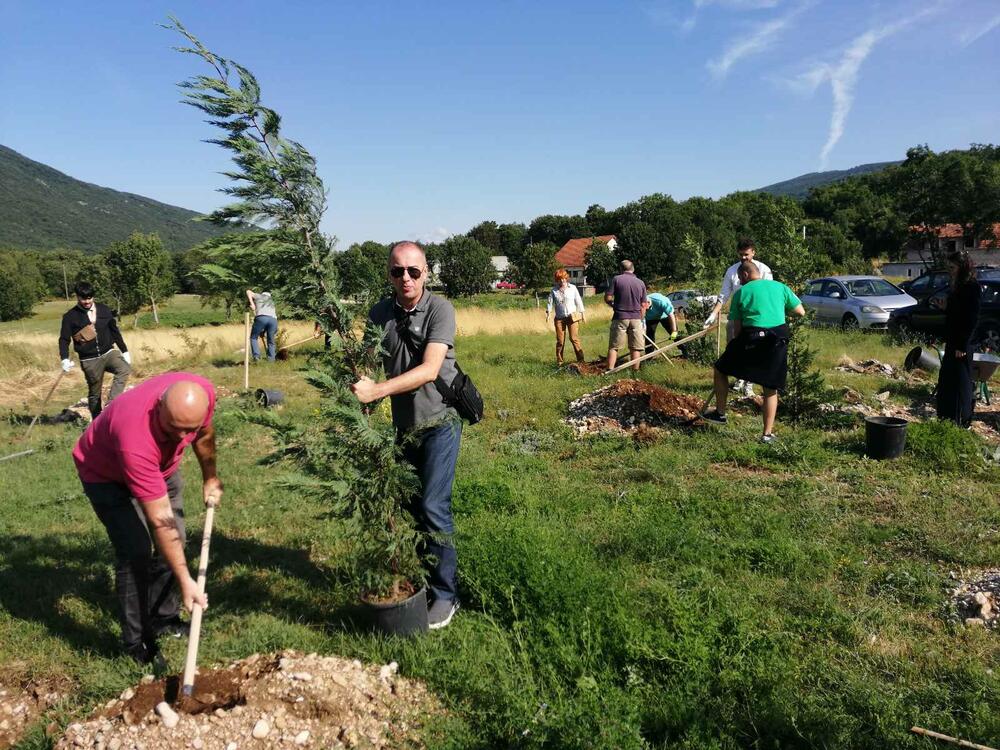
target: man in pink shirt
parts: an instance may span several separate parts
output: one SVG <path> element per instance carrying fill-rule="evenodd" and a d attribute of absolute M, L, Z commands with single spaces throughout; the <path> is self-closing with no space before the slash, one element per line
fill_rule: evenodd
<path fill-rule="evenodd" d="M 193 374 L 181 372 L 155 376 L 118 397 L 94 420 L 75 445 L 73 456 L 83 487 L 114 548 L 116 559 L 116 586 L 125 651 L 142 663 L 150 663 L 158 656 L 157 637 L 164 634 L 181 635 L 185 629 L 180 620 L 180 603 L 172 584 L 177 583 L 184 607 L 190 611 L 195 602 L 207 607 L 207 598 L 200 594 L 186 564 L 184 548 L 185 530 L 179 466 L 185 446 L 191 445 L 201 467 L 205 506 L 221 501 L 222 485 L 217 476 L 215 438 L 212 420 L 216 396 L 211 381 Z"/>

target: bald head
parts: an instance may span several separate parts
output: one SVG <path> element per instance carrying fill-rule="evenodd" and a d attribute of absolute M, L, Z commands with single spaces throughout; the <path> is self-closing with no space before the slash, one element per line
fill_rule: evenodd
<path fill-rule="evenodd" d="M 740 265 L 738 269 L 738 274 L 741 284 L 745 284 L 751 281 L 756 280 L 761 278 L 760 270 L 752 260 L 745 260 Z"/>
<path fill-rule="evenodd" d="M 179 440 L 202 427 L 208 414 L 209 406 L 209 396 L 201 385 L 195 382 L 185 380 L 173 383 L 162 394 L 159 401 L 158 417 L 162 428 L 169 435 Z"/>
<path fill-rule="evenodd" d="M 388 268 L 388 278 L 395 291 L 396 301 L 406 309 L 412 308 L 421 298 L 426 280 L 428 268 L 425 252 L 415 241 L 402 241 L 393 245 L 389 253 Z"/>

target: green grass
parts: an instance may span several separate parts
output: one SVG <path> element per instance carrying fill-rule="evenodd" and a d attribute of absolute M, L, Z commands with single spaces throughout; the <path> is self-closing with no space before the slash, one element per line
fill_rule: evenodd
<path fill-rule="evenodd" d="M 219 324 L 226 322 L 224 310 L 202 306 L 199 295 L 188 295 L 180 294 L 173 297 L 158 306 L 160 325 L 166 327 L 187 327 L 201 325 Z M 74 298 L 68 301 L 63 299 L 48 300 L 37 305 L 32 315 L 21 320 L 4 322 L 0 322 L 0 334 L 49 332 L 57 337 L 62 315 L 77 302 Z M 152 312 L 144 311 L 138 316 L 139 328 L 154 328 Z M 135 321 L 135 315 L 126 315 L 121 318 L 120 326 L 126 330 L 132 328 Z"/>
<path fill-rule="evenodd" d="M 969 445 L 946 430 L 944 449 L 933 427 L 917 429 L 913 452 L 890 464 L 864 459 L 862 427 L 830 431 L 779 424 L 779 446 L 758 445 L 759 416 L 737 416 L 724 428 L 676 432 L 648 447 L 617 436 L 577 440 L 561 422 L 568 401 L 606 382 L 558 374 L 552 363 L 550 335 L 463 338 L 457 352 L 488 402 L 488 420 L 465 431 L 454 492 L 463 608 L 449 629 L 409 642 L 377 637 L 354 627 L 355 595 L 344 583 L 347 564 L 325 509 L 278 486 L 282 468 L 257 466 L 268 438 L 235 416 L 235 401 L 223 400 L 217 423 L 226 496 L 213 539 L 202 660 L 211 663 L 286 647 L 399 663 L 404 674 L 426 680 L 451 709 L 452 719 L 434 746 L 473 747 L 888 748 L 929 746 L 907 733 L 913 723 L 994 745 L 1000 737 L 1000 641 L 995 633 L 953 626 L 943 614 L 949 570 L 995 564 L 1000 550 L 997 468 L 962 458 Z M 136 681 L 141 673 L 117 656 L 110 547 L 76 480 L 69 454 L 77 429 L 42 425 L 31 440 L 39 453 L 0 465 L 0 674 L 68 677 L 75 690 L 48 720 L 71 721 Z M 810 331 L 830 386 L 848 385 L 870 396 L 890 382 L 831 371 L 841 354 L 900 364 L 906 348 L 887 349 L 880 336 Z M 254 368 L 252 384 L 286 391 L 286 416 L 307 420 L 315 401 L 296 370 L 304 360 Z M 644 369 L 643 378 L 702 396 L 710 384 L 710 370 L 677 361 Z M 201 534 L 196 464 L 186 459 L 189 538 Z M 240 368 L 190 365 L 234 391 L 240 384 Z M 606 324 L 585 325 L 582 340 L 590 357 L 606 346 Z M 2 425 L 5 454 L 18 449 L 15 429 Z M 185 645 L 172 642 L 167 656 L 179 670 Z M 38 729 L 23 746 L 47 747 Z"/>

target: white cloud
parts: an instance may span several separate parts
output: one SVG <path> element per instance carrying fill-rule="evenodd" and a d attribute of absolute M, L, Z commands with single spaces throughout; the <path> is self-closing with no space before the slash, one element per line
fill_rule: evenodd
<path fill-rule="evenodd" d="M 998 14 L 985 23 L 969 29 L 959 36 L 959 40 L 963 47 L 969 46 L 993 30 L 1000 26 L 1000 14 Z"/>
<path fill-rule="evenodd" d="M 724 78 L 732 67 L 743 58 L 763 52 L 772 46 L 800 13 L 808 7 L 808 3 L 802 3 L 784 15 L 756 25 L 750 33 L 733 40 L 720 57 L 709 61 L 707 67 L 711 74 L 718 79 Z"/>
<path fill-rule="evenodd" d="M 824 82 L 830 82 L 833 101 L 833 106 L 827 139 L 820 152 L 820 169 L 826 169 L 830 153 L 844 134 L 847 118 L 851 110 L 861 67 L 876 45 L 881 41 L 901 31 L 927 16 L 941 9 L 943 2 L 923 9 L 894 23 L 868 30 L 854 39 L 836 62 L 815 64 L 792 83 L 799 88 L 814 92 Z"/>
<path fill-rule="evenodd" d="M 437 243 L 445 240 L 454 235 L 453 232 L 444 227 L 436 227 L 432 229 L 415 232 L 410 236 L 415 236 L 420 243 Z"/>

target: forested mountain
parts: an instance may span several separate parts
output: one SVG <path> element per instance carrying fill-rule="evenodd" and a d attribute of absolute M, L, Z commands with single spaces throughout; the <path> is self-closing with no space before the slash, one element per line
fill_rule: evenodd
<path fill-rule="evenodd" d="M 184 250 L 221 233 L 220 229 L 206 222 L 195 221 L 199 213 L 159 202 L 142 196 L 122 192 L 80 181 L 0 145 L 0 247 L 42 250 L 60 248 L 84 250 L 90 252 L 102 250 L 113 242 L 125 240 L 135 231 L 158 234 L 166 249 L 174 251 Z"/>
<path fill-rule="evenodd" d="M 778 196 L 789 197 L 800 200 L 805 199 L 811 189 L 824 186 L 854 177 L 881 171 L 890 166 L 899 165 L 901 161 L 892 161 L 860 165 L 846 170 L 835 170 L 807 173 L 794 178 L 776 183 L 758 189 L 754 192 L 763 192 Z"/>

